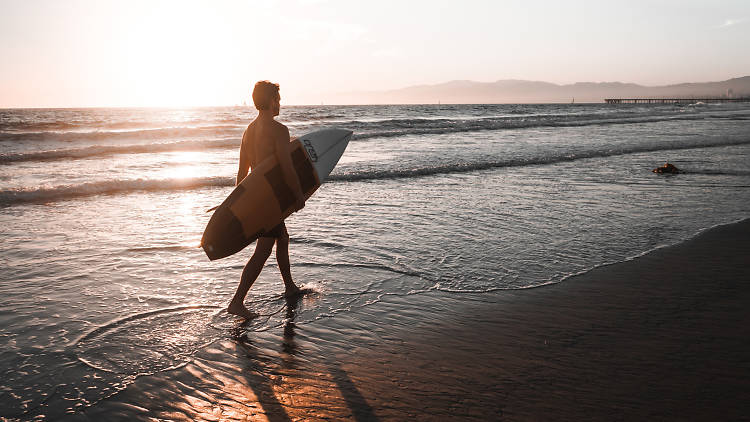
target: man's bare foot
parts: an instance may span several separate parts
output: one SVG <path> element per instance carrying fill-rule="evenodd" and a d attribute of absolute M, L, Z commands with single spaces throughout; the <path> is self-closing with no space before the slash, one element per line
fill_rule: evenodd
<path fill-rule="evenodd" d="M 228 313 L 242 317 L 249 320 L 255 318 L 260 315 L 249 310 L 242 304 L 230 303 L 227 309 Z"/>
<path fill-rule="evenodd" d="M 312 290 L 311 289 L 305 288 L 300 289 L 299 287 L 295 286 L 292 288 L 287 287 L 284 294 L 284 297 L 289 298 L 294 298 L 308 293 Z"/>

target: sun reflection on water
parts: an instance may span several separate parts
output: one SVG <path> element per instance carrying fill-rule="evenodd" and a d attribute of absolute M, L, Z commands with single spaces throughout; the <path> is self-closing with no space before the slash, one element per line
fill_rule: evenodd
<path fill-rule="evenodd" d="M 166 162 L 168 164 L 161 172 L 161 176 L 165 178 L 175 179 L 179 179 L 209 176 L 206 167 L 207 154 L 199 151 L 182 151 L 171 153 Z"/>
<path fill-rule="evenodd" d="M 200 241 L 203 228 L 207 221 L 204 216 L 208 215 L 198 206 L 201 202 L 200 193 L 191 191 L 183 194 L 175 201 L 174 218 L 179 225 L 185 228 L 184 233 L 195 233 L 195 237 L 185 238 L 180 244 L 191 247 L 199 248 L 201 243 Z"/>

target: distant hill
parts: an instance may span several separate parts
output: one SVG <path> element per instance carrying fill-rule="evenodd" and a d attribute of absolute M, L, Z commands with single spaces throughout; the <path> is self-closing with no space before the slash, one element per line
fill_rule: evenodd
<path fill-rule="evenodd" d="M 330 98 L 328 103 L 349 104 L 427 104 L 440 102 L 448 104 L 517 103 L 570 103 L 574 97 L 576 102 L 602 102 L 606 98 L 710 97 L 725 96 L 730 89 L 735 96 L 750 96 L 750 75 L 719 82 L 689 83 L 661 86 L 644 86 L 632 83 L 610 82 L 597 83 L 591 82 L 581 82 L 565 85 L 559 85 L 546 82 L 519 80 L 501 80 L 494 82 L 478 82 L 463 80 L 452 81 L 435 85 L 425 85 L 413 86 L 395 90 L 343 93 Z"/>

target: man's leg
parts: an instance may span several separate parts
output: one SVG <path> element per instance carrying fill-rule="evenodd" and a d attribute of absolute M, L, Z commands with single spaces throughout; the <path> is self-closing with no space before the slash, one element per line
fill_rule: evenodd
<path fill-rule="evenodd" d="M 288 249 L 289 245 L 289 237 L 285 227 L 282 234 L 282 235 L 276 239 L 276 255 L 277 261 L 283 280 L 285 287 L 285 296 L 293 296 L 300 293 L 300 289 L 295 284 L 292 279 L 290 268 L 289 255 Z"/>
<path fill-rule="evenodd" d="M 275 239 L 267 237 L 262 237 L 258 239 L 254 253 L 252 257 L 244 267 L 239 285 L 235 294 L 227 309 L 227 312 L 233 314 L 247 318 L 253 318 L 258 315 L 250 311 L 244 306 L 244 300 L 247 293 L 254 282 L 256 280 L 272 250 Z"/>

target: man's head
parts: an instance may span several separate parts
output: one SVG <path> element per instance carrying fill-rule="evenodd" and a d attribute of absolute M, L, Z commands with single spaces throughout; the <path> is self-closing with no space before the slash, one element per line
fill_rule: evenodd
<path fill-rule="evenodd" d="M 253 91 L 252 96 L 256 109 L 260 110 L 271 111 L 274 115 L 278 115 L 280 106 L 280 102 L 279 85 L 268 81 L 260 81 L 255 84 Z"/>

